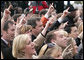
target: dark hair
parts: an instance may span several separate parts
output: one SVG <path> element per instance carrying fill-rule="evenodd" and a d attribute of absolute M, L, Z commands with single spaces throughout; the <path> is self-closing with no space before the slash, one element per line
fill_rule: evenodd
<path fill-rule="evenodd" d="M 66 32 L 71 33 L 71 28 L 75 26 L 75 24 L 69 24 L 65 26 L 64 29 Z"/>
<path fill-rule="evenodd" d="M 47 10 L 43 9 L 39 12 L 40 17 L 41 15 L 42 17 L 42 13 L 44 16 L 47 12 Z"/>
<path fill-rule="evenodd" d="M 30 25 L 34 28 L 37 26 L 36 21 L 40 21 L 41 18 L 39 17 L 35 17 L 33 18 L 29 18 L 31 19 L 27 20 L 27 25 Z"/>
<path fill-rule="evenodd" d="M 77 21 L 79 17 L 80 16 L 76 16 L 73 20 L 75 21 L 73 22 L 77 22 Z"/>
<path fill-rule="evenodd" d="M 68 5 L 68 7 L 67 5 L 65 9 L 68 9 L 66 8 L 70 7 L 69 12 L 76 11 L 77 9 L 72 6 L 74 5 Z"/>
<path fill-rule="evenodd" d="M 47 34 L 46 39 L 46 43 L 51 43 L 51 39 L 55 39 L 56 35 L 54 34 L 55 30 L 54 30 L 52 31 L 51 31 Z"/>
<path fill-rule="evenodd" d="M 12 16 L 15 22 L 17 22 L 17 18 L 21 16 L 21 14 L 15 14 Z"/>
<path fill-rule="evenodd" d="M 6 31 L 9 29 L 9 24 L 13 25 L 14 23 L 11 21 L 7 21 L 4 23 L 3 30 Z"/>

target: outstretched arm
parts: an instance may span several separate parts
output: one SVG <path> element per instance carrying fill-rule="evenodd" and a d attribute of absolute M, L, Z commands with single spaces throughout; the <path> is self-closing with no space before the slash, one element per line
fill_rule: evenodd
<path fill-rule="evenodd" d="M 1 32 L 3 32 L 3 28 L 4 24 L 8 19 L 11 13 L 10 10 L 12 6 L 11 4 L 7 9 L 4 10 L 4 12 L 3 16 L 1 20 Z"/>

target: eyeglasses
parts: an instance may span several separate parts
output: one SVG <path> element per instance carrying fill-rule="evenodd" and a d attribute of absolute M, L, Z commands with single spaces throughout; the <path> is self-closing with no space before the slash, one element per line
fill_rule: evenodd
<path fill-rule="evenodd" d="M 45 52 L 49 49 L 47 48 L 51 48 L 55 46 L 56 45 L 52 43 L 48 43 L 43 55 L 45 54 Z"/>

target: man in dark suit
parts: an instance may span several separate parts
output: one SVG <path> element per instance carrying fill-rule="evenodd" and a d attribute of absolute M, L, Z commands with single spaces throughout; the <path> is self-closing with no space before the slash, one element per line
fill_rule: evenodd
<path fill-rule="evenodd" d="M 32 18 L 27 21 L 27 25 L 31 25 L 33 27 L 32 32 L 32 42 L 34 40 L 43 29 L 43 28 L 42 24 L 40 20 L 42 18 L 38 17 L 34 17 L 36 18 Z"/>
<path fill-rule="evenodd" d="M 5 8 L 4 12 L 3 16 L 1 20 L 1 34 L 2 32 L 1 41 L 1 49 L 3 56 L 4 59 L 13 59 L 14 57 L 12 55 L 12 42 L 14 38 L 15 34 L 15 25 L 13 21 L 15 20 L 10 19 L 12 20 L 8 20 L 9 17 L 11 12 L 10 11 L 11 7 L 12 9 L 12 5 L 11 5 L 6 9 Z"/>
<path fill-rule="evenodd" d="M 1 40 L 1 49 L 3 56 L 4 59 L 13 59 L 14 57 L 12 55 L 12 40 L 14 39 L 15 27 L 14 23 L 11 21 L 7 21 L 4 23 L 3 30 Z"/>

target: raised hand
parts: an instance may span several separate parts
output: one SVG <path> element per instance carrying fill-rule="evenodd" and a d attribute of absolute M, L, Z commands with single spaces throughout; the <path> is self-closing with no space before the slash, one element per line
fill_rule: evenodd
<path fill-rule="evenodd" d="M 54 18 L 52 18 L 48 20 L 45 26 L 45 27 L 41 33 L 45 36 L 45 35 L 47 31 L 47 30 L 51 24 L 51 22 L 52 22 Z"/>
<path fill-rule="evenodd" d="M 26 17 L 23 13 L 19 18 L 18 16 L 17 23 L 18 24 L 25 24 L 26 23 L 25 18 Z"/>
<path fill-rule="evenodd" d="M 55 17 L 51 17 L 50 19 L 49 17 L 49 22 L 48 20 L 46 24 L 49 28 L 50 24 L 51 26 L 55 20 Z"/>
<path fill-rule="evenodd" d="M 68 21 L 60 25 L 59 29 L 64 29 L 65 26 L 68 25 Z"/>
<path fill-rule="evenodd" d="M 11 5 L 9 5 L 8 10 L 9 10 L 14 7 Z"/>
<path fill-rule="evenodd" d="M 67 46 L 62 53 L 62 55 L 63 57 L 69 54 L 73 54 L 72 53 L 73 48 L 69 48 L 71 47 L 71 44 Z"/>
<path fill-rule="evenodd" d="M 53 3 L 52 3 L 49 8 L 48 12 L 51 13 L 54 11 Z"/>
<path fill-rule="evenodd" d="M 10 10 L 12 7 L 12 5 L 11 5 L 6 9 L 4 11 L 4 16 L 5 18 L 9 16 L 11 14 Z"/>
<path fill-rule="evenodd" d="M 49 16 L 54 10 L 53 3 L 52 3 L 49 8 L 47 13 L 45 13 Z"/>
<path fill-rule="evenodd" d="M 63 15 L 66 16 L 68 16 L 66 15 L 70 12 L 68 11 L 70 8 L 69 6 L 67 9 L 63 11 Z"/>

